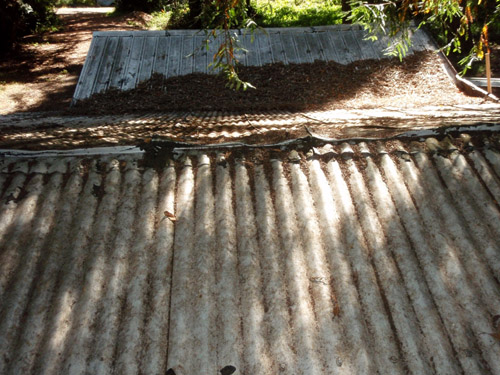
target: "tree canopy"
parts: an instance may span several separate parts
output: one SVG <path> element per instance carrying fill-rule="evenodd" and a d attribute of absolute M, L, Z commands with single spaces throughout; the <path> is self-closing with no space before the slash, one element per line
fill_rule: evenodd
<path fill-rule="evenodd" d="M 489 51 L 489 30 L 492 25 L 495 35 L 500 31 L 500 0 L 400 0 L 396 1 L 376 0 L 372 2 L 361 0 L 353 0 L 351 4 L 352 10 L 349 18 L 354 22 L 360 23 L 369 30 L 374 38 L 378 35 L 383 34 L 395 37 L 399 41 L 392 46 L 392 52 L 401 56 L 407 51 L 410 41 L 408 37 L 408 30 L 412 24 L 418 26 L 428 25 L 433 31 L 444 51 L 448 53 L 452 51 L 466 56 L 460 61 L 467 69 L 474 60 L 482 60 L 485 52 Z"/>

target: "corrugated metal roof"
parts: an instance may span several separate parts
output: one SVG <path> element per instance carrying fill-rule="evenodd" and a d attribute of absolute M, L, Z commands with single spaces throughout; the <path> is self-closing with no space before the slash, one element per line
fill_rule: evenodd
<path fill-rule="evenodd" d="M 490 318 L 500 313 L 500 208 L 500 145 L 498 132 L 486 137 L 400 142 L 345 143 L 311 150 L 223 150 L 209 154 L 198 151 L 150 160 L 139 155 L 88 157 L 3 158 L 1 162 L 0 253 L 0 373 L 5 374 L 164 374 L 170 367 L 177 374 L 217 374 L 224 366 L 234 366 L 237 374 L 473 374 L 500 373 L 500 344 L 488 334 L 495 331 Z M 165 211 L 176 215 L 175 223 L 166 216 Z"/>
<path fill-rule="evenodd" d="M 168 30 L 166 31 L 120 31 L 94 32 L 91 45 L 73 97 L 74 102 L 110 88 L 126 90 L 135 88 L 140 82 L 148 80 L 155 73 L 169 77 L 197 73 L 214 73 L 209 66 L 221 43 L 222 38 L 213 39 L 200 30 Z M 365 40 L 365 31 L 357 25 L 334 25 L 330 26 L 299 28 L 273 28 L 255 32 L 253 37 L 250 32 L 239 30 L 232 31 L 238 36 L 240 49 L 237 50 L 236 57 L 241 64 L 251 66 L 261 66 L 271 63 L 311 63 L 316 60 L 333 61 L 343 64 L 365 59 L 379 59 L 385 57 L 384 51 L 387 47 L 387 38 L 381 38 L 375 43 Z M 422 29 L 416 29 L 412 35 L 412 46 L 409 51 L 436 50 L 436 46 Z"/>

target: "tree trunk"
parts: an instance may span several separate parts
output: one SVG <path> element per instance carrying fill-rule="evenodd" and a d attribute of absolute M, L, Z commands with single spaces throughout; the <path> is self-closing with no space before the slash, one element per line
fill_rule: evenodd
<path fill-rule="evenodd" d="M 342 23 L 345 24 L 349 24 L 352 22 L 348 19 L 349 13 L 351 11 L 350 0 L 341 0 L 341 7 L 343 14 Z"/>

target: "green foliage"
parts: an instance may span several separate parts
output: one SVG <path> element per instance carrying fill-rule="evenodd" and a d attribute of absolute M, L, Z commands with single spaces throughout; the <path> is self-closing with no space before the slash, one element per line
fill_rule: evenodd
<path fill-rule="evenodd" d="M 154 12 L 160 11 L 172 2 L 169 0 L 116 0 L 116 12 L 122 12 L 141 11 L 149 13 Z"/>
<path fill-rule="evenodd" d="M 282 27 L 315 26 L 337 24 L 342 22 L 342 15 L 341 6 L 333 1 L 317 0 L 298 0 L 294 1 L 284 0 L 257 0 L 254 4 L 256 14 L 255 19 L 259 26 L 266 27 Z"/>
<path fill-rule="evenodd" d="M 61 7 L 80 6 L 95 6 L 97 5 L 96 0 L 57 0 L 55 4 L 56 7 Z"/>
<path fill-rule="evenodd" d="M 0 32 L 2 36 L 0 39 L 0 53 L 4 53 L 11 49 L 17 40 L 24 35 L 31 33 L 55 30 L 59 25 L 59 21 L 54 11 L 55 0 L 0 0 L 0 9 L 3 9 L 0 13 Z"/>
<path fill-rule="evenodd" d="M 163 30 L 168 28 L 172 15 L 172 11 L 167 11 L 164 9 L 160 10 L 162 11 L 156 11 L 151 14 L 152 18 L 147 24 L 148 28 L 148 29 L 157 30 Z"/>
<path fill-rule="evenodd" d="M 492 28 L 494 32 L 500 30 L 500 0 L 469 0 L 465 1 L 453 0 L 430 0 L 416 1 L 404 0 L 396 2 L 389 2 L 382 0 L 367 2 L 363 0 L 351 0 L 352 12 L 350 16 L 351 21 L 362 24 L 371 34 L 372 38 L 376 38 L 382 35 L 389 35 L 398 41 L 388 46 L 388 53 L 400 56 L 400 58 L 406 54 L 410 43 L 409 30 L 412 20 L 420 27 L 426 25 L 433 31 L 443 51 L 461 56 L 460 64 L 464 67 L 463 73 L 468 69 L 474 61 L 482 60 L 485 52 L 488 48 L 488 27 Z"/>

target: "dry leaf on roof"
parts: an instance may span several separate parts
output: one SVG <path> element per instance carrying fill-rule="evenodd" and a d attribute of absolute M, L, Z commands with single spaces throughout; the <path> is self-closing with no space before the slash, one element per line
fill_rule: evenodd
<path fill-rule="evenodd" d="M 175 215 L 171 213 L 168 211 L 164 211 L 164 215 L 173 222 L 175 222 L 177 220 Z"/>

